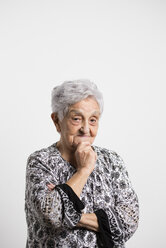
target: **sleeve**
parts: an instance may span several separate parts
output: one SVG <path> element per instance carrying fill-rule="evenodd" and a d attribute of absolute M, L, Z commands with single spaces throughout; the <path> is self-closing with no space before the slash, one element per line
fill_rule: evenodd
<path fill-rule="evenodd" d="M 78 197 L 70 187 L 66 184 L 56 185 L 55 189 L 51 191 L 48 189 L 47 184 L 50 183 L 52 176 L 44 162 L 38 157 L 34 156 L 30 156 L 27 161 L 26 178 L 26 188 L 25 207 L 25 211 L 30 212 L 34 216 L 38 218 L 42 225 L 52 226 L 56 229 L 71 228 L 75 227 L 79 221 L 81 217 L 81 211 L 84 207 L 83 203 L 82 203 Z"/>
<path fill-rule="evenodd" d="M 99 235 L 99 239 L 101 244 L 99 247 L 105 247 L 103 248 L 112 247 L 116 248 L 120 247 L 124 247 L 126 241 L 133 235 L 136 230 L 138 226 L 139 214 L 139 209 L 138 198 L 133 188 L 129 179 L 128 173 L 125 167 L 125 165 L 121 157 L 116 153 L 111 151 L 110 161 L 112 165 L 112 177 L 113 193 L 115 202 L 110 208 L 106 207 L 95 212 L 98 219 L 99 227 L 100 231 Z"/>

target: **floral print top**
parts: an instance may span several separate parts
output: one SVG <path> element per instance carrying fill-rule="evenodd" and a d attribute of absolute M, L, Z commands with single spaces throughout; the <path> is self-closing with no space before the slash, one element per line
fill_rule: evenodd
<path fill-rule="evenodd" d="M 103 247 L 124 248 L 126 242 L 133 234 L 136 230 L 138 225 L 139 213 L 138 199 L 136 194 L 133 189 L 127 173 L 125 165 L 121 157 L 114 151 L 96 146 L 92 146 L 97 154 L 97 159 L 95 168 L 89 177 L 79 199 L 74 192 L 66 183 L 77 170 L 68 162 L 63 159 L 55 143 L 49 147 L 36 151 L 29 156 L 27 161 L 26 176 L 25 209 L 27 225 L 27 241 L 26 248 L 82 248 L 94 248 Z M 100 230 L 99 233 L 84 228 L 76 227 L 76 225 L 79 221 L 82 213 L 93 213 L 95 212 L 97 216 Z M 48 182 L 56 185 L 54 190 L 50 191 L 47 186 Z M 104 243 L 107 238 L 107 233 L 110 239 L 106 246 Z"/>

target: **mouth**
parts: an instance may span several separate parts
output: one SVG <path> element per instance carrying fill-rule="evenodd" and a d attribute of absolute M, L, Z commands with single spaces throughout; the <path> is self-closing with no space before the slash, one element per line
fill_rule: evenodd
<path fill-rule="evenodd" d="M 85 135 L 76 135 L 79 137 L 86 137 L 86 138 L 91 136 Z"/>
<path fill-rule="evenodd" d="M 90 137 L 91 136 L 83 135 L 78 135 L 77 138 L 82 139 L 89 139 Z"/>

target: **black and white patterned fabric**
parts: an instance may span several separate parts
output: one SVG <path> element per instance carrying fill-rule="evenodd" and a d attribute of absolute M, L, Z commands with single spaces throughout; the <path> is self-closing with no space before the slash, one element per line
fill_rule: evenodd
<path fill-rule="evenodd" d="M 101 240 L 104 234 L 102 231 L 107 232 L 113 243 L 113 248 L 124 248 L 126 242 L 133 234 L 136 230 L 138 225 L 139 212 L 138 199 L 133 189 L 130 181 L 122 158 L 114 151 L 103 148 L 92 146 L 97 154 L 97 159 L 95 168 L 89 177 L 83 189 L 80 199 L 76 196 L 72 189 L 65 184 L 72 176 L 77 171 L 71 164 L 63 159 L 59 151 L 56 147 L 56 142 L 50 146 L 35 152 L 29 156 L 27 163 L 26 174 L 25 208 L 27 225 L 27 248 L 82 248 L 94 248 L 105 247 Z M 94 213 L 95 211 L 101 228 L 101 234 L 84 228 L 77 228 L 76 225 L 79 221 L 82 213 Z M 47 186 L 48 182 L 56 185 L 54 190 L 50 191 Z M 103 225 L 104 218 L 106 218 L 107 225 Z M 100 243 L 98 238 L 101 238 Z"/>

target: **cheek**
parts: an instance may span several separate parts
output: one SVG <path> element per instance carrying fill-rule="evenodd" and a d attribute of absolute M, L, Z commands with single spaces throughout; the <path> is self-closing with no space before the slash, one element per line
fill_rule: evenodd
<path fill-rule="evenodd" d="M 94 138 L 96 136 L 98 131 L 98 127 L 93 127 L 91 130 L 91 134 Z"/>
<path fill-rule="evenodd" d="M 71 125 L 67 125 L 66 128 L 66 134 L 70 136 L 72 136 L 78 133 L 78 132 L 80 128 L 79 126 L 73 125 L 69 124 Z"/>

